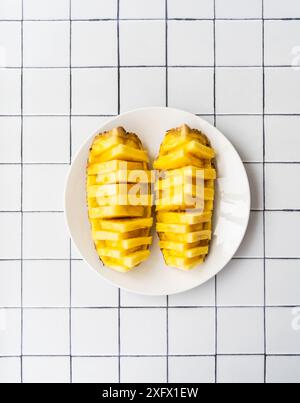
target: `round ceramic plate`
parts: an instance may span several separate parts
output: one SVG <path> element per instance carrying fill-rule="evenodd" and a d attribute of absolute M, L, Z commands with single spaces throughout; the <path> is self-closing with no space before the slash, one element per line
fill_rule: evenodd
<path fill-rule="evenodd" d="M 158 244 L 158 238 L 153 228 L 154 241 L 149 259 L 133 271 L 123 274 L 104 267 L 99 259 L 94 247 L 87 211 L 86 200 L 86 168 L 89 150 L 94 138 L 95 134 L 83 145 L 73 162 L 67 181 L 65 196 L 65 210 L 68 225 L 72 239 L 85 261 L 105 279 L 111 283 L 123 289 L 140 294 L 151 295 L 169 295 L 189 290 L 206 282 L 223 269 L 233 257 L 239 247 L 247 229 L 250 212 L 250 191 L 248 179 L 242 162 L 238 154 L 232 145 L 222 133 L 206 121 L 190 113 L 168 108 L 148 108 L 134 111 L 121 115 L 99 128 L 99 132 L 110 130 L 118 126 L 122 126 L 128 131 L 137 133 L 142 141 L 145 148 L 149 151 L 151 162 L 157 157 L 161 143 L 167 130 L 177 127 L 185 123 L 192 127 L 200 130 L 208 136 L 217 154 L 217 165 L 218 175 L 214 215 L 213 236 L 210 253 L 205 263 L 191 271 L 185 272 L 166 266 Z"/>

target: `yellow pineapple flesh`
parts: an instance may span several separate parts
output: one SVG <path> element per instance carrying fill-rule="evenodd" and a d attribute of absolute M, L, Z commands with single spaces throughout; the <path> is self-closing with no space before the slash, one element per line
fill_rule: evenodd
<path fill-rule="evenodd" d="M 127 132 L 122 128 L 117 128 L 96 136 L 90 150 L 87 171 L 87 196 L 88 212 L 91 225 L 92 237 L 99 257 L 105 266 L 120 272 L 126 272 L 130 271 L 148 258 L 150 253 L 149 248 L 152 242 L 150 234 L 153 223 L 152 212 L 152 202 L 151 186 L 152 176 L 148 164 L 149 160 L 148 155 L 137 135 Z"/>
<path fill-rule="evenodd" d="M 157 198 L 156 202 L 157 218 L 157 230 L 160 240 L 160 246 L 167 265 L 173 267 L 184 270 L 191 270 L 204 262 L 209 252 L 210 243 L 212 236 L 212 226 L 215 192 L 215 181 L 217 177 L 214 161 L 216 154 L 207 137 L 199 131 L 184 125 L 182 127 L 168 131 L 162 144 L 159 155 L 154 164 L 154 168 L 161 171 L 155 187 Z"/>

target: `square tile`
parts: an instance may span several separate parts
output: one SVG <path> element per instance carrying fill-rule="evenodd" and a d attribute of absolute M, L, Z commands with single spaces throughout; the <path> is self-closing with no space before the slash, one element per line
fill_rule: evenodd
<path fill-rule="evenodd" d="M 118 355 L 118 311 L 115 309 L 78 309 L 72 311 L 72 355 Z"/>
<path fill-rule="evenodd" d="M 34 69 L 26 69 L 24 72 L 24 114 L 31 115 L 65 115 L 70 113 L 70 104 L 69 100 L 70 90 L 70 74 L 68 69 L 44 69 L 40 70 Z"/>
<path fill-rule="evenodd" d="M 300 312 L 299 308 L 294 309 L 288 308 L 267 308 L 266 315 L 267 343 L 267 354 L 300 354 L 300 336 L 299 338 L 300 329 L 299 322 Z"/>
<path fill-rule="evenodd" d="M 215 309 L 211 308 L 191 308 L 187 309 L 179 308 L 169 309 L 169 353 L 172 355 L 186 355 L 215 354 Z"/>
<path fill-rule="evenodd" d="M 264 383 L 264 356 L 218 356 L 218 383 L 224 383 L 229 384 L 236 383 L 234 384 L 243 383 L 241 384 L 248 383 L 257 384 Z"/>
<path fill-rule="evenodd" d="M 161 21 L 120 21 L 120 61 L 122 66 L 158 66 L 165 65 L 165 22 Z"/>
<path fill-rule="evenodd" d="M 300 90 L 300 76 L 298 70 L 290 68 L 265 68 L 266 104 L 266 113 L 271 114 L 299 114 L 300 112 L 299 94 Z"/>
<path fill-rule="evenodd" d="M 218 354 L 260 354 L 264 353 L 264 308 L 220 308 L 218 311 Z"/>
<path fill-rule="evenodd" d="M 216 101 L 217 113 L 228 114 L 260 114 L 263 110 L 263 78 L 262 69 L 258 68 L 217 68 L 216 77 L 216 90 L 217 88 Z"/>
<path fill-rule="evenodd" d="M 172 66 L 214 66 L 214 38 L 213 21 L 169 21 L 168 26 L 168 64 Z"/>
<path fill-rule="evenodd" d="M 263 227 L 263 212 L 251 212 L 249 224 L 246 235 L 241 245 L 236 254 L 236 257 L 241 258 L 264 258 L 264 250 Z"/>
<path fill-rule="evenodd" d="M 298 21 L 265 21 L 265 61 L 266 65 L 286 65 L 290 66 L 296 56 L 297 60 L 297 52 L 293 55 L 293 50 L 299 46 L 297 39 L 300 35 L 300 29 Z"/>
<path fill-rule="evenodd" d="M 70 350 L 69 341 L 69 311 L 66 309 L 24 309 L 23 316 L 23 351 L 24 355 L 68 355 Z"/>
<path fill-rule="evenodd" d="M 145 383 L 147 384 L 152 383 L 166 383 L 167 377 L 166 358 L 158 357 L 125 357 L 121 359 L 121 383 Z"/>
<path fill-rule="evenodd" d="M 120 18 L 125 19 L 132 19 L 165 18 L 165 0 L 154 0 L 150 1 L 146 0 L 120 0 Z"/>
<path fill-rule="evenodd" d="M 300 357 L 294 357 L 267 357 L 267 383 L 282 384 L 282 383 L 291 384 L 299 384 L 300 380 Z"/>
<path fill-rule="evenodd" d="M 69 0 L 24 0 L 24 19 L 28 19 L 32 20 L 39 19 L 37 20 L 44 19 L 69 19 Z"/>
<path fill-rule="evenodd" d="M 300 224 L 300 214 L 296 212 L 266 212 L 266 257 L 277 258 L 287 257 L 289 258 L 296 257 L 296 258 L 300 257 L 299 242 L 298 231 Z"/>
<path fill-rule="evenodd" d="M 83 144 L 85 142 L 103 126 L 109 119 L 108 117 L 92 117 L 88 116 L 82 117 L 74 116 L 76 117 L 72 117 L 72 157 L 74 157 L 79 150 Z"/>
<path fill-rule="evenodd" d="M 185 307 L 194 306 L 215 306 L 215 279 L 212 279 L 201 286 L 193 289 L 189 291 L 178 294 L 172 295 L 169 298 L 169 306 Z"/>
<path fill-rule="evenodd" d="M 70 49 L 70 22 L 46 22 L 36 21 L 34 22 L 24 22 L 24 67 L 68 67 L 70 63 L 69 59 Z"/>
<path fill-rule="evenodd" d="M 250 185 L 251 193 L 251 208 L 254 210 L 263 210 L 264 206 L 264 168 L 263 164 L 254 164 L 244 164 L 248 177 Z"/>
<path fill-rule="evenodd" d="M 0 309 L 0 356 L 17 356 L 21 355 L 21 309 Z"/>
<path fill-rule="evenodd" d="M 16 384 L 21 382 L 21 362 L 20 358 L 15 358 L 9 357 L 7 358 L 0 358 L 0 383 L 3 384 Z"/>
<path fill-rule="evenodd" d="M 66 307 L 70 306 L 70 273 L 69 262 L 59 261 L 23 261 L 23 307 Z"/>
<path fill-rule="evenodd" d="M 21 208 L 21 166 L 17 165 L 0 165 L 0 186 L 1 190 L 0 209 L 4 211 L 19 211 Z"/>
<path fill-rule="evenodd" d="M 169 95 L 169 106 L 172 107 L 185 110 L 197 114 L 209 114 L 214 113 L 214 72 L 212 68 L 169 68 L 168 73 Z"/>
<path fill-rule="evenodd" d="M 284 3 L 280 0 L 264 0 L 264 17 L 267 18 L 293 18 L 300 17 L 300 5 L 298 1 L 299 0 L 286 0 Z"/>
<path fill-rule="evenodd" d="M 2 0 L 0 6 L 0 19 L 3 20 L 13 20 L 11 19 L 20 20 L 22 19 L 22 0 Z"/>
<path fill-rule="evenodd" d="M 300 164 L 266 164 L 266 209 L 298 209 L 300 204 L 300 188 L 295 185 L 295 177 L 300 177 Z"/>
<path fill-rule="evenodd" d="M 239 19 L 250 18 L 262 18 L 262 0 L 216 0 L 216 18 L 235 18 Z"/>
<path fill-rule="evenodd" d="M 166 326 L 166 310 L 157 308 L 157 309 L 146 308 L 134 309 L 123 308 L 121 311 L 121 355 L 162 355 L 166 354 L 167 342 L 166 337 L 167 333 Z"/>
<path fill-rule="evenodd" d="M 17 259 L 21 258 L 21 213 L 0 213 L 0 259 Z"/>
<path fill-rule="evenodd" d="M 72 0 L 72 19 L 76 20 L 77 19 L 113 19 L 117 18 L 117 0 L 106 0 L 102 1 L 96 0 L 85 0 L 84 2 L 81 0 Z"/>
<path fill-rule="evenodd" d="M 215 357 L 169 357 L 169 381 L 172 383 L 203 383 L 203 384 L 215 382 Z"/>
<path fill-rule="evenodd" d="M 73 104 L 72 113 L 80 115 L 113 115 L 117 114 L 118 73 L 117 69 L 73 69 L 72 76 L 72 93 L 73 97 L 72 104 Z"/>
<path fill-rule="evenodd" d="M 83 21 L 81 22 L 73 22 L 72 27 L 72 66 L 77 67 L 83 66 L 87 67 L 100 66 L 117 66 L 118 62 L 117 37 L 117 23 L 114 21 Z"/>
<path fill-rule="evenodd" d="M 49 258 L 54 259 L 64 259 L 69 258 L 70 251 L 69 240 L 65 225 L 64 217 L 63 213 L 24 213 L 24 252 L 23 257 L 26 259 L 45 259 Z"/>
<path fill-rule="evenodd" d="M 217 116 L 217 126 L 233 144 L 237 149 L 241 157 L 244 162 L 263 162 L 263 118 L 259 116 Z"/>
<path fill-rule="evenodd" d="M 185 0 L 183 3 L 182 0 L 168 0 L 168 17 L 171 18 L 200 18 L 198 19 L 205 18 L 214 18 L 214 10 L 213 3 L 209 0 Z"/>
<path fill-rule="evenodd" d="M 266 162 L 300 162 L 300 157 L 299 153 L 300 145 L 300 138 L 299 134 L 300 116 L 267 116 L 265 121 L 266 127 Z M 282 147 L 282 133 L 284 134 L 285 147 Z"/>
<path fill-rule="evenodd" d="M 216 63 L 220 66 L 258 66 L 262 65 L 262 21 L 216 21 Z"/>
<path fill-rule="evenodd" d="M 21 263 L 13 261 L 4 261 L 0 263 L 0 307 L 21 307 Z"/>
<path fill-rule="evenodd" d="M 237 259 L 231 261 L 227 267 L 218 275 L 217 288 L 217 302 L 218 306 L 264 306 L 264 265 L 263 260 L 241 259 L 243 260 Z"/>
<path fill-rule="evenodd" d="M 70 383 L 70 357 L 24 357 L 23 362 L 23 382 L 29 384 L 29 383 L 40 384 L 38 383 L 47 384 L 53 384 Z"/>
<path fill-rule="evenodd" d="M 0 99 L 0 115 L 19 115 L 21 111 L 21 69 L 0 69 L 0 90 L 3 95 Z"/>
<path fill-rule="evenodd" d="M 72 261 L 72 306 L 79 307 L 118 307 L 118 289 L 102 279 L 97 272 L 91 269 L 85 262 L 77 261 Z"/>
<path fill-rule="evenodd" d="M 142 295 L 137 294 L 121 290 L 121 307 L 162 307 L 166 306 L 166 297 L 162 296 L 158 297 Z"/>
<path fill-rule="evenodd" d="M 21 119 L 14 117 L 0 117 L 0 159 L 2 163 L 21 163 Z"/>
<path fill-rule="evenodd" d="M 138 108 L 152 106 L 165 106 L 166 102 L 166 76 L 165 69 L 159 68 L 121 68 L 121 112 L 123 112 Z"/>
<path fill-rule="evenodd" d="M 102 383 L 118 383 L 118 358 L 96 357 L 73 357 L 72 362 L 72 377 L 73 383 L 86 383 L 90 384 L 93 383 L 97 384 Z"/>
<path fill-rule="evenodd" d="M 298 305 L 300 306 L 300 295 L 299 291 L 300 277 L 300 262 L 297 260 L 266 260 L 266 300 L 267 305 L 283 306 L 285 305 L 289 306 Z"/>
<path fill-rule="evenodd" d="M 0 67 L 21 67 L 21 23 L 17 22 L 0 22 Z"/>
<path fill-rule="evenodd" d="M 23 207 L 25 211 L 63 211 L 64 209 L 62 196 L 64 192 L 66 177 L 69 171 L 69 166 L 65 165 L 58 165 L 53 164 L 49 165 L 28 165 L 23 167 Z"/>
<path fill-rule="evenodd" d="M 23 161 L 26 163 L 69 163 L 70 159 L 70 119 L 67 117 L 25 117 L 23 121 Z"/>

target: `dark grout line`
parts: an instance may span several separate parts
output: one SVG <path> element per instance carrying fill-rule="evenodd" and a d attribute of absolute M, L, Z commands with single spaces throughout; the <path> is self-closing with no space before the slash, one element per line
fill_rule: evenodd
<path fill-rule="evenodd" d="M 71 18 L 73 19 L 56 18 L 58 19 L 24 19 L 24 22 L 67 22 L 71 19 L 72 22 L 115 22 L 118 20 L 115 18 L 103 18 L 77 19 Z M 212 18 L 187 18 L 173 17 L 168 19 L 168 21 L 189 22 L 214 21 L 214 17 Z M 218 21 L 253 21 L 260 22 L 262 17 L 228 18 L 220 18 L 216 17 L 215 19 L 218 23 Z M 160 18 L 120 18 L 121 23 L 123 21 L 133 22 L 146 21 L 165 21 L 164 17 Z M 269 17 L 263 19 L 266 21 L 300 21 L 300 17 L 291 17 L 281 18 Z M 22 19 L 0 19 L 0 22 L 10 22 L 21 23 Z"/>
<path fill-rule="evenodd" d="M 91 66 L 90 65 L 82 66 L 75 66 L 71 64 L 71 66 L 22 66 L 10 66 L 0 67 L 0 71 L 3 70 L 43 70 L 69 70 L 70 68 L 73 70 L 86 70 L 97 69 L 101 70 L 106 69 L 150 69 L 165 68 L 165 65 L 160 64 L 150 65 L 103 65 L 99 66 L 95 65 Z M 217 65 L 212 64 L 210 65 L 170 65 L 167 67 L 174 69 L 214 69 L 212 68 L 221 69 L 258 69 L 264 67 L 260 64 L 246 65 Z M 290 65 L 265 65 L 265 70 L 266 68 L 273 69 L 294 69 L 294 66 Z"/>
<path fill-rule="evenodd" d="M 214 95 L 214 126 L 218 125 L 217 124 L 217 118 L 216 114 L 217 108 L 217 89 L 216 84 L 217 72 L 216 67 L 217 69 L 217 62 L 216 41 L 217 37 L 216 36 L 216 0 L 213 0 L 214 16 L 213 24 L 214 52 L 214 83 L 213 87 Z M 215 291 L 214 289 L 215 295 L 215 383 L 218 384 L 218 362 L 217 358 L 218 350 L 218 308 L 217 304 L 218 300 L 217 294 L 218 280 L 217 274 L 215 277 L 215 285 L 214 283 Z"/>
<path fill-rule="evenodd" d="M 70 89 L 69 87 L 70 94 L 69 92 L 70 101 L 69 99 L 70 104 L 69 105 L 70 109 L 69 124 L 69 161 L 71 166 L 72 160 L 72 147 L 73 143 L 72 130 L 72 115 L 73 101 L 72 84 L 73 86 L 72 77 L 72 18 L 71 20 L 72 12 L 72 0 L 69 0 L 69 68 L 70 72 L 69 83 Z M 69 341 L 70 363 L 70 383 L 73 384 L 73 372 L 72 349 L 72 241 L 70 238 L 69 243 L 69 294 L 70 302 L 69 300 L 70 305 L 69 310 Z"/>
<path fill-rule="evenodd" d="M 221 353 L 216 356 L 218 357 L 264 357 L 265 354 L 258 352 L 260 353 Z M 170 354 L 169 357 L 180 358 L 214 358 L 216 354 Z M 158 354 L 157 355 L 153 354 L 149 355 L 145 354 L 133 354 L 129 355 L 121 355 L 121 358 L 164 358 L 167 356 Z M 23 355 L 23 357 L 30 358 L 69 358 L 71 355 L 64 355 L 54 354 L 52 355 Z M 85 358 L 118 358 L 118 355 L 73 355 L 72 357 L 76 359 Z M 270 357 L 274 358 L 278 357 L 299 357 L 300 359 L 300 354 L 286 353 L 288 354 L 267 354 L 266 357 Z M 11 355 L 7 356 L 0 356 L 0 359 L 5 359 L 22 358 L 18 355 Z"/>
<path fill-rule="evenodd" d="M 121 54 L 120 31 L 120 0 L 117 0 L 117 28 L 116 26 L 117 32 L 117 60 L 118 82 L 118 106 L 117 104 L 118 114 L 122 113 L 121 112 Z M 121 291 L 119 287 L 118 292 L 118 347 L 118 383 L 121 383 Z"/>
<path fill-rule="evenodd" d="M 263 216 L 263 244 L 264 262 L 263 260 L 264 268 L 264 355 L 265 353 L 264 362 L 264 383 L 268 382 L 267 381 L 267 336 L 266 313 L 266 257 L 266 167 L 265 163 L 266 157 L 266 126 L 265 122 L 266 102 L 266 90 L 265 59 L 265 32 L 264 9 L 264 0 L 262 0 L 262 52 L 263 74 L 263 210 L 264 208 Z"/>
<path fill-rule="evenodd" d="M 170 106 L 169 105 L 169 31 L 168 12 L 169 14 L 168 7 L 168 0 L 165 0 L 165 56 L 166 88 L 166 107 Z M 166 382 L 168 385 L 169 381 L 169 373 L 170 375 L 169 366 L 169 296 L 166 296 L 166 352 Z"/>
<path fill-rule="evenodd" d="M 222 113 L 220 112 L 215 114 L 218 117 L 263 117 L 263 113 Z M 118 116 L 115 114 L 72 114 L 71 118 L 89 118 L 87 117 L 96 118 L 114 118 Z M 37 114 L 31 115 L 33 114 L 23 114 L 24 118 L 69 118 L 70 114 L 55 114 L 57 115 L 49 114 L 45 115 Z M 267 117 L 300 117 L 300 113 L 282 113 L 265 113 L 264 116 Z M 17 114 L 0 114 L 0 118 L 21 118 L 23 115 Z M 209 116 L 214 117 L 214 113 L 206 113 L 192 112 L 195 116 L 204 117 Z"/>
<path fill-rule="evenodd" d="M 23 258 L 23 261 L 41 261 L 39 262 L 48 261 L 55 261 L 59 262 L 60 261 L 69 262 L 70 258 Z M 266 256 L 266 260 L 280 260 L 287 261 L 300 260 L 300 257 L 272 257 Z M 232 260 L 262 260 L 265 258 L 263 257 L 240 257 L 236 256 L 232 258 L 234 259 Z M 21 262 L 21 258 L 0 258 L 0 262 Z M 81 258 L 72 258 L 71 260 L 74 262 L 80 262 L 84 263 L 84 260 Z"/>
<path fill-rule="evenodd" d="M 127 310 L 166 310 L 166 305 L 158 306 L 123 306 L 119 307 L 118 305 L 114 306 L 97 306 L 92 307 L 84 306 L 71 306 L 62 306 L 50 307 L 52 306 L 36 307 L 25 306 L 24 305 L 22 309 L 21 306 L 11 307 L 4 307 L 0 306 L 0 310 L 21 310 L 19 309 L 28 310 L 63 310 L 68 311 L 70 307 L 74 310 Z M 212 310 L 216 308 L 223 310 L 232 309 L 241 309 L 245 310 L 254 309 L 265 309 L 263 308 L 272 309 L 290 309 L 300 307 L 300 305 L 235 305 L 220 305 L 200 305 L 178 306 L 168 305 L 168 311 L 173 310 L 197 309 L 201 310 L 205 309 L 208 310 Z"/>
<path fill-rule="evenodd" d="M 21 4 L 22 10 L 21 33 L 21 100 L 20 98 L 21 106 L 21 249 L 21 261 L 20 265 L 21 275 L 21 296 L 20 294 L 21 302 L 21 357 L 20 362 L 21 374 L 20 379 L 23 384 L 23 344 L 24 328 L 23 299 L 23 286 L 24 282 L 23 271 L 23 266 L 24 232 L 24 227 L 23 204 L 24 178 L 24 169 L 23 162 L 24 156 L 23 152 L 24 148 L 24 123 L 23 119 L 24 101 L 24 93 L 23 95 L 24 87 L 24 69 L 23 71 L 24 63 L 24 21 L 23 23 L 24 15 L 24 1 L 22 0 Z"/>

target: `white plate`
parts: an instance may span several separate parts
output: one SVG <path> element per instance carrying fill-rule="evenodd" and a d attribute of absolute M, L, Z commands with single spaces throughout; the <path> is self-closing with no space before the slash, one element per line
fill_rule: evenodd
<path fill-rule="evenodd" d="M 199 129 L 208 136 L 217 154 L 217 164 L 218 174 L 216 200 L 214 216 L 213 238 L 210 253 L 204 264 L 189 272 L 184 272 L 166 266 L 158 245 L 157 236 L 154 232 L 154 242 L 149 260 L 131 272 L 124 274 L 115 272 L 103 266 L 96 253 L 92 239 L 86 204 L 86 166 L 90 147 L 94 138 L 95 134 L 84 144 L 74 160 L 67 180 L 65 198 L 65 208 L 67 221 L 72 239 L 85 261 L 105 279 L 117 286 L 132 292 L 148 295 L 169 295 L 185 291 L 201 285 L 210 279 L 223 269 L 232 258 L 240 245 L 246 231 L 249 219 L 250 209 L 250 189 L 246 172 L 238 154 L 226 137 L 210 124 L 202 119 L 189 113 L 169 108 L 147 108 L 126 113 L 114 119 L 99 129 L 100 133 L 118 126 L 123 126 L 126 130 L 137 133 L 148 150 L 152 161 L 158 154 L 160 145 L 167 130 L 181 125 L 185 123 L 194 128 Z"/>

